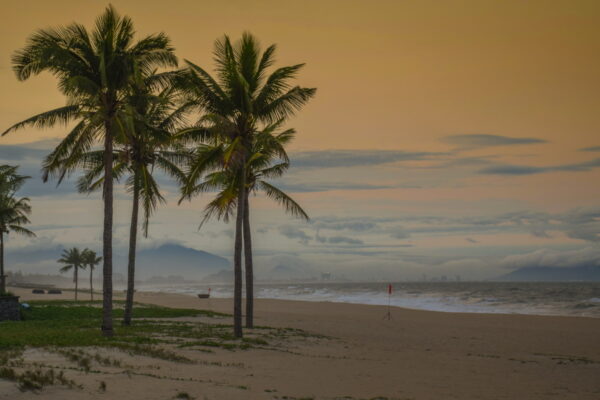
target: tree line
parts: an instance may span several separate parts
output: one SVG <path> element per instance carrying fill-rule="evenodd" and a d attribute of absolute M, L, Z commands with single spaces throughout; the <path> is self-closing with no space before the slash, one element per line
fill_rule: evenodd
<path fill-rule="evenodd" d="M 168 36 L 163 33 L 152 34 L 135 41 L 133 23 L 129 17 L 119 15 L 110 4 L 91 29 L 76 23 L 63 27 L 39 30 L 29 37 L 25 46 L 13 53 L 12 64 L 17 79 L 24 81 L 43 72 L 49 72 L 57 79 L 59 91 L 66 97 L 66 105 L 31 117 L 6 129 L 2 135 L 28 127 L 44 128 L 62 124 L 71 129 L 42 163 L 43 180 L 55 179 L 60 183 L 75 171 L 81 173 L 76 185 L 80 193 L 101 191 L 104 205 L 102 247 L 103 294 L 102 333 L 106 336 L 113 336 L 112 306 L 112 277 L 113 183 L 123 181 L 133 201 L 130 228 L 126 304 L 124 324 L 131 324 L 134 291 L 135 261 L 140 205 L 142 209 L 142 233 L 147 237 L 150 218 L 158 206 L 165 201 L 156 178 L 157 170 L 175 179 L 180 189 L 180 202 L 210 191 L 214 196 L 204 209 L 201 225 L 210 218 L 228 221 L 235 216 L 234 265 L 234 335 L 242 338 L 242 252 L 244 261 L 246 284 L 246 327 L 253 328 L 253 267 L 250 216 L 250 194 L 260 191 L 279 204 L 291 215 L 308 220 L 308 216 L 298 203 L 267 180 L 282 176 L 291 164 L 285 148 L 295 136 L 296 130 L 284 127 L 287 119 L 301 109 L 316 93 L 316 89 L 301 87 L 292 83 L 305 64 L 275 67 L 276 46 L 272 45 L 263 50 L 254 36 L 246 31 L 238 41 L 233 41 L 226 35 L 214 42 L 214 74 L 188 60 L 181 66 Z"/>

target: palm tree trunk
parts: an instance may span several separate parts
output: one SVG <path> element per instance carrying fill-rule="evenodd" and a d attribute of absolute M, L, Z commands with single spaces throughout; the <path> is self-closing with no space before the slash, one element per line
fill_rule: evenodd
<path fill-rule="evenodd" d="M 5 282 L 6 277 L 4 271 L 4 239 L 3 241 L 4 232 L 0 230 L 0 294 L 2 294 L 6 293 L 6 280 Z"/>
<path fill-rule="evenodd" d="M 242 161 L 241 179 L 237 203 L 236 229 L 235 236 L 234 261 L 234 336 L 240 339 L 243 335 L 242 328 L 242 267 L 241 263 L 242 249 L 242 233 L 245 199 L 245 168 L 242 166 L 246 163 Z"/>
<path fill-rule="evenodd" d="M 75 301 L 79 300 L 78 299 L 78 267 L 76 264 L 74 267 L 74 272 L 75 290 Z"/>
<path fill-rule="evenodd" d="M 135 267 L 136 247 L 138 224 L 139 194 L 139 189 L 137 171 L 134 178 L 133 202 L 130 232 L 128 263 L 127 291 L 125 308 L 123 324 L 129 326 L 131 323 L 133 303 L 134 291 Z"/>
<path fill-rule="evenodd" d="M 112 116 L 105 121 L 104 165 L 104 182 L 103 189 L 104 211 L 103 238 L 103 306 L 102 325 L 101 330 L 103 335 L 109 337 L 113 336 L 112 309 L 113 302 L 112 271 L 112 238 L 113 216 L 113 180 L 112 176 L 113 160 Z"/>
<path fill-rule="evenodd" d="M 244 245 L 245 265 L 246 291 L 246 328 L 253 328 L 253 302 L 254 298 L 253 291 L 253 264 L 252 249 L 251 234 L 249 216 L 249 193 L 245 193 L 244 213 L 243 226 L 243 237 Z"/>
<path fill-rule="evenodd" d="M 94 300 L 93 295 L 93 267 L 90 263 L 90 291 L 91 301 L 93 301 Z"/>

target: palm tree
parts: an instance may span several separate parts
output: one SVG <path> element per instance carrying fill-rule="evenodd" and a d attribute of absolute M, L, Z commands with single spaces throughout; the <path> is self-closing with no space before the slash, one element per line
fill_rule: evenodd
<path fill-rule="evenodd" d="M 294 216 L 306 220 L 310 218 L 297 202 L 265 179 L 281 177 L 289 167 L 289 161 L 284 146 L 292 140 L 296 132 L 292 128 L 279 133 L 275 132 L 281 122 L 269 126 L 264 130 L 255 135 L 246 167 L 246 191 L 245 208 L 243 224 L 243 237 L 245 262 L 246 294 L 246 328 L 253 328 L 253 271 L 249 201 L 250 194 L 261 191 L 284 207 L 286 211 Z M 228 170 L 219 169 L 206 175 L 204 181 L 189 189 L 188 196 L 201 192 L 214 191 L 218 192 L 214 199 L 206 205 L 202 224 L 213 216 L 227 222 L 236 207 L 236 203 L 238 186 L 236 180 L 237 176 Z"/>
<path fill-rule="evenodd" d="M 103 187 L 104 215 L 103 234 L 103 310 L 102 331 L 105 336 L 113 336 L 112 313 L 112 236 L 113 214 L 113 144 L 119 113 L 124 107 L 124 98 L 135 70 L 148 72 L 158 67 L 176 66 L 177 61 L 167 36 L 162 33 L 147 36 L 136 43 L 133 42 L 134 31 L 131 19 L 125 16 L 121 17 L 112 6 L 108 6 L 103 14 L 97 18 L 94 31 L 90 32 L 82 25 L 74 23 L 65 27 L 40 30 L 29 37 L 27 45 L 15 53 L 12 59 L 14 70 L 19 80 L 25 80 L 44 71 L 48 71 L 58 78 L 58 88 L 67 98 L 68 105 L 33 116 L 10 127 L 3 134 L 28 126 L 50 127 L 60 123 L 78 122 L 44 162 L 44 181 L 52 174 L 54 165 L 63 165 L 57 174 L 59 182 L 76 167 L 79 156 L 88 151 L 99 139 L 103 139 L 103 158 L 105 179 Z"/>
<path fill-rule="evenodd" d="M 16 199 L 15 194 L 29 177 L 16 174 L 18 167 L 6 165 L 1 165 L 0 168 L 0 294 L 6 293 L 6 277 L 4 269 L 4 235 L 12 231 L 19 234 L 31 237 L 36 236 L 33 232 L 23 227 L 22 225 L 30 223 L 28 216 L 31 212 L 31 207 L 29 203 L 29 199 L 25 197 Z"/>
<path fill-rule="evenodd" d="M 185 180 L 185 176 L 178 166 L 186 159 L 187 152 L 177 142 L 178 137 L 172 134 L 184 120 L 184 116 L 191 103 L 180 103 L 178 95 L 169 87 L 154 95 L 148 82 L 154 79 L 153 75 L 135 84 L 129 97 L 127 114 L 121 119 L 125 121 L 122 140 L 117 142 L 113 157 L 114 161 L 113 176 L 116 180 L 127 174 L 126 188 L 132 193 L 133 201 L 129 245 L 127 291 L 123 324 L 130 325 L 132 316 L 135 275 L 135 259 L 137 240 L 139 205 L 141 200 L 144 214 L 143 225 L 144 237 L 148 235 L 149 218 L 159 204 L 165 201 L 157 181 L 153 175 L 155 168 L 181 182 Z M 82 156 L 82 162 L 86 167 L 86 174 L 80 178 L 78 185 L 80 192 L 91 192 L 100 187 L 104 179 L 102 157 L 98 152 L 89 152 Z"/>
<path fill-rule="evenodd" d="M 90 291 L 91 301 L 93 301 L 93 271 L 98 264 L 102 261 L 102 257 L 97 256 L 96 252 L 95 252 L 87 248 L 82 251 L 82 256 L 84 268 L 89 266 L 90 276 Z"/>
<path fill-rule="evenodd" d="M 234 252 L 234 336 L 242 337 L 241 295 L 242 291 L 242 270 L 241 266 L 243 223 L 246 201 L 246 166 L 253 137 L 264 125 L 284 120 L 302 107 L 315 94 L 316 89 L 289 85 L 289 80 L 295 77 L 304 64 L 299 64 L 276 69 L 267 77 L 267 71 L 274 63 L 275 45 L 271 45 L 262 53 L 257 40 L 249 33 L 244 33 L 239 41 L 233 45 L 227 35 L 215 42 L 214 57 L 216 64 L 217 80 L 197 65 L 186 60 L 188 68 L 182 80 L 181 88 L 200 105 L 203 114 L 195 131 L 200 138 L 216 143 L 220 142 L 226 144 L 225 148 L 215 146 L 212 153 L 204 147 L 200 145 L 197 160 L 191 164 L 188 176 L 188 183 L 183 190 L 184 196 L 189 192 L 208 170 L 219 164 L 236 176 L 237 193 L 235 241 Z"/>
<path fill-rule="evenodd" d="M 63 250 L 62 256 L 57 262 L 66 265 L 59 269 L 61 273 L 70 271 L 71 269 L 74 271 L 75 293 L 75 300 L 78 301 L 78 269 L 85 269 L 85 262 L 84 253 L 75 247 L 68 250 L 67 249 Z"/>

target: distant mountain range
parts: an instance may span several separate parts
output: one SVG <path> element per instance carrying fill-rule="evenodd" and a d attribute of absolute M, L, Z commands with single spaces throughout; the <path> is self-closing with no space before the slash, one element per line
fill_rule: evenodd
<path fill-rule="evenodd" d="M 600 281 L 600 266 L 581 266 L 579 267 L 530 267 L 520 268 L 498 278 L 497 280 L 506 281 L 593 281 Z"/>
<path fill-rule="evenodd" d="M 167 244 L 154 248 L 138 250 L 136 257 L 136 279 L 146 279 L 156 276 L 179 276 L 191 280 L 199 280 L 209 275 L 231 268 L 230 262 L 225 258 L 203 251 L 176 244 Z M 59 264 L 55 261 L 60 258 L 62 247 L 57 247 L 30 251 L 24 250 L 6 252 L 6 269 L 16 272 L 20 270 L 26 273 L 58 274 Z M 116 251 L 113 261 L 115 273 L 125 274 L 127 265 L 127 251 Z M 99 273 L 102 268 L 100 264 L 96 269 Z"/>

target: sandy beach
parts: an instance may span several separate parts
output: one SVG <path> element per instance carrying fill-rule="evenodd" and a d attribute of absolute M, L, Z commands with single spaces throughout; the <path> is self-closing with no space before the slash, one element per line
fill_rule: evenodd
<path fill-rule="evenodd" d="M 387 307 L 332 303 L 319 303 L 261 299 L 256 302 L 256 325 L 302 329 L 308 333 L 305 337 L 292 337 L 271 348 L 230 351 L 219 348 L 210 353 L 187 349 L 177 351 L 196 362 L 188 364 L 132 356 L 113 351 L 108 352 L 129 368 L 99 368 L 94 374 L 69 369 L 69 362 L 63 357 L 36 349 L 25 352 L 26 361 L 38 361 L 64 368 L 68 377 L 83 385 L 83 389 L 47 388 L 42 393 L 44 399 L 114 398 L 127 399 L 171 399 L 182 391 L 197 399 L 334 399 L 338 398 L 367 399 L 378 397 L 392 399 L 594 399 L 600 398 L 600 318 L 444 313 L 393 308 L 391 320 L 384 319 Z M 138 293 L 135 301 L 179 308 L 200 308 L 230 313 L 231 299 L 200 300 L 189 296 L 159 293 Z M 12 382 L 0 382 L 0 399 L 29 399 L 33 394 L 19 392 Z M 25 300 L 40 298 L 48 299 L 48 295 L 31 295 L 27 289 L 10 289 Z M 97 390 L 100 381 L 106 382 L 106 392 Z M 73 293 L 66 292 L 61 297 L 70 298 Z M 230 323 L 229 318 L 224 318 L 218 323 Z"/>

